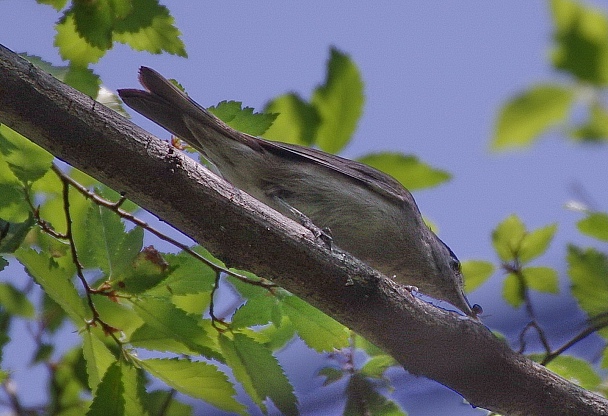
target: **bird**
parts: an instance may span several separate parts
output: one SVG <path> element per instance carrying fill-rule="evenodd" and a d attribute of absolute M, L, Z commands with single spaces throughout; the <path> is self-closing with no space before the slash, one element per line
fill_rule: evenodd
<path fill-rule="evenodd" d="M 461 264 L 452 250 L 427 226 L 411 193 L 394 178 L 367 165 L 313 148 L 267 140 L 235 130 L 197 103 L 171 82 L 150 67 L 140 67 L 139 80 L 144 89 L 119 89 L 118 94 L 129 107 L 161 126 L 196 150 L 221 173 L 224 179 L 268 206 L 314 230 L 320 230 L 318 234 L 330 239 L 331 243 L 346 251 L 400 284 L 441 301 L 445 301 L 476 320 L 482 308 L 478 305 L 471 306 L 464 293 Z"/>

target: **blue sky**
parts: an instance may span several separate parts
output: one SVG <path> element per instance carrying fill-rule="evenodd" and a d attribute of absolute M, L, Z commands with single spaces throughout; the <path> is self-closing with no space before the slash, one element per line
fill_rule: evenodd
<path fill-rule="evenodd" d="M 166 2 L 181 32 L 190 58 L 134 52 L 119 44 L 93 67 L 109 89 L 137 87 L 137 68 L 143 64 L 180 81 L 194 99 L 206 107 L 229 98 L 260 110 L 269 99 L 292 90 L 306 97 L 324 79 L 325 63 L 332 45 L 351 55 L 360 68 L 365 84 L 366 101 L 363 115 L 354 139 L 342 155 L 356 157 L 371 152 L 389 150 L 415 155 L 431 165 L 451 172 L 455 177 L 445 185 L 413 194 L 425 216 L 438 225 L 440 236 L 461 259 L 496 260 L 490 241 L 491 230 L 510 213 L 517 213 L 531 229 L 557 221 L 559 230 L 549 252 L 536 262 L 559 270 L 563 289 L 567 293 L 565 246 L 569 241 L 589 246 L 592 242 L 576 233 L 575 224 L 580 215 L 564 209 L 565 202 L 579 197 L 573 189 L 581 185 L 600 210 L 608 210 L 606 183 L 607 147 L 574 145 L 556 134 L 548 134 L 529 150 L 504 153 L 489 152 L 489 143 L 497 110 L 509 97 L 537 82 L 568 79 L 550 69 L 547 59 L 551 45 L 551 22 L 547 1 L 490 2 L 478 0 L 465 2 L 324 2 Z M 0 0 L 3 23 L 0 27 L 0 42 L 14 51 L 36 54 L 56 64 L 62 63 L 52 45 L 53 24 L 59 16 L 53 9 L 36 5 L 33 0 Z M 411 415 L 451 414 L 472 415 L 481 414 L 460 402 L 460 397 L 431 382 L 396 373 L 400 388 L 409 391 L 400 401 Z M 514 338 L 526 318 L 521 311 L 514 311 L 500 300 L 500 275 L 470 296 L 471 301 L 482 305 L 486 313 L 485 324 Z M 571 316 L 572 302 L 567 296 L 534 295 L 540 317 L 551 329 L 555 347 L 582 327 L 582 315 Z M 318 360 L 303 368 L 302 355 L 313 355 L 293 346 L 297 358 L 284 353 L 284 363 L 291 375 L 303 373 L 298 388 L 305 401 L 324 394 L 324 390 L 317 390 L 320 380 L 305 377 L 314 373 Z M 132 120 L 162 138 L 169 138 L 168 133 L 137 115 Z M 591 355 L 597 351 L 597 341 L 590 340 L 578 349 Z M 429 410 L 429 399 L 439 406 Z"/>

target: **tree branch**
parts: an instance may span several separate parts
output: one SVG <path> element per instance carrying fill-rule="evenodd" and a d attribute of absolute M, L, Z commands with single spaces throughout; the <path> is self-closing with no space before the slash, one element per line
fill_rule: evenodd
<path fill-rule="evenodd" d="M 272 280 L 359 333 L 392 355 L 411 373 L 431 378 L 458 392 L 472 404 L 508 415 L 589 415 L 608 414 L 608 401 L 578 387 L 514 352 L 479 322 L 439 309 L 416 298 L 408 291 L 347 254 L 316 240 L 310 231 L 263 205 L 219 178 L 170 146 L 147 133 L 116 113 L 42 72 L 4 47 L 0 46 L 0 122 L 14 129 L 68 163 L 98 179 L 193 238 L 228 265 L 248 270 Z"/>

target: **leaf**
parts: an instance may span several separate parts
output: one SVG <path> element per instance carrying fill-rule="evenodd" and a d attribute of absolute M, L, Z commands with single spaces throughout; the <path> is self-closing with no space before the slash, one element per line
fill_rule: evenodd
<path fill-rule="evenodd" d="M 574 93 L 572 89 L 558 85 L 548 84 L 542 84 L 534 87 L 510 100 L 500 111 L 491 145 L 494 150 L 502 150 L 515 147 L 527 147 L 544 132 L 549 128 L 565 120 L 574 98 Z"/>
<path fill-rule="evenodd" d="M 258 325 L 265 325 L 271 321 L 271 314 L 274 308 L 276 308 L 278 302 L 276 298 L 269 294 L 262 294 L 264 295 L 249 298 L 245 304 L 238 308 L 232 317 L 231 322 L 232 328 L 248 327 Z"/>
<path fill-rule="evenodd" d="M 556 270 L 548 267 L 526 267 L 521 269 L 528 287 L 543 293 L 558 293 L 559 290 L 558 285 L 558 275 Z"/>
<path fill-rule="evenodd" d="M 97 205 L 92 204 L 88 210 L 85 225 L 86 237 L 81 246 L 80 255 L 82 264 L 89 267 L 98 267 L 111 279 L 117 277 L 131 267 L 133 262 L 143 246 L 143 230 L 137 226 L 127 233 L 121 220 L 114 212 Z"/>
<path fill-rule="evenodd" d="M 521 263 L 526 263 L 533 259 L 534 259 L 543 254 L 547 249 L 554 236 L 557 226 L 554 224 L 539 228 L 527 233 L 522 240 L 518 252 L 518 258 Z"/>
<path fill-rule="evenodd" d="M 158 416 L 158 409 L 163 409 L 164 411 L 163 416 L 191 416 L 195 414 L 192 407 L 186 404 L 179 402 L 174 396 L 174 392 L 165 390 L 156 390 L 147 394 L 147 398 L 144 404 L 148 410 L 148 413 L 152 416 Z"/>
<path fill-rule="evenodd" d="M 461 265 L 464 278 L 465 288 L 465 292 L 469 293 L 473 291 L 483 284 L 494 272 L 495 268 L 493 264 L 489 262 L 483 261 L 470 260 L 468 261 L 464 261 Z"/>
<path fill-rule="evenodd" d="M 86 361 L 86 365 L 88 377 L 88 385 L 93 393 L 94 394 L 104 375 L 112 364 L 116 362 L 116 358 L 110 351 L 106 345 L 92 332 L 91 328 L 87 328 L 86 330 L 82 331 L 81 335 L 83 339 L 83 355 Z"/>
<path fill-rule="evenodd" d="M 594 212 L 596 213 L 591 213 L 585 218 L 581 220 L 576 224 L 580 232 L 587 235 L 595 238 L 601 241 L 608 242 L 608 213 Z"/>
<path fill-rule="evenodd" d="M 294 296 L 289 296 L 284 298 L 281 305 L 284 313 L 289 317 L 301 339 L 311 348 L 318 352 L 328 352 L 348 346 L 349 332 L 344 326 L 322 312 L 298 298 Z"/>
<path fill-rule="evenodd" d="M 357 160 L 377 169 L 391 176 L 397 180 L 406 188 L 412 191 L 436 186 L 450 179 L 451 175 L 447 172 L 442 170 L 436 169 L 420 161 L 417 157 L 409 155 L 404 155 L 400 153 L 385 152 L 367 155 Z"/>
<path fill-rule="evenodd" d="M 508 304 L 515 308 L 519 307 L 523 303 L 524 299 L 523 292 L 523 288 L 519 280 L 515 274 L 509 273 L 506 277 L 503 284 L 503 297 Z"/>
<path fill-rule="evenodd" d="M 68 12 L 60 19 L 56 26 L 56 32 L 54 44 L 59 50 L 60 56 L 64 59 L 70 61 L 71 65 L 82 67 L 87 67 L 89 63 L 96 63 L 106 53 L 106 49 L 93 46 L 87 42 L 84 38 L 79 35 L 77 31 L 73 13 Z"/>
<path fill-rule="evenodd" d="M 311 103 L 315 108 L 321 120 L 317 132 L 315 143 L 323 150 L 330 153 L 337 153 L 349 142 L 356 128 L 362 114 L 364 101 L 363 84 L 359 70 L 349 56 L 332 47 L 327 67 L 327 73 L 325 83 L 316 88 L 311 99 Z"/>
<path fill-rule="evenodd" d="M 289 382 L 277 360 L 267 348 L 245 335 L 236 333 L 233 340 L 221 334 L 219 340 L 222 352 L 236 379 L 240 382 L 255 404 L 261 408 L 262 412 L 267 413 L 262 401 L 266 398 L 270 398 L 279 410 L 286 415 L 298 415 L 297 399 Z"/>
<path fill-rule="evenodd" d="M 333 383 L 342 379 L 344 375 L 344 371 L 336 368 L 328 367 L 324 367 L 319 370 L 318 375 L 323 377 L 324 375 L 325 379 L 322 386 L 327 386 Z"/>
<path fill-rule="evenodd" d="M 608 141 L 608 111 L 597 103 L 592 103 L 590 107 L 590 112 L 589 117 L 584 124 L 580 125 L 575 129 L 570 132 L 570 136 L 577 141 L 590 143 L 603 142 Z"/>
<path fill-rule="evenodd" d="M 26 201 L 23 188 L 23 185 L 7 184 L 0 183 L 0 195 L 3 195 L 0 199 L 0 218 L 1 224 L 4 228 L 8 224 L 9 228 L 7 235 L 0 243 L 2 248 L 0 252 L 11 252 L 16 249 L 15 245 L 21 243 L 18 238 L 14 240 L 11 236 L 19 234 L 19 224 L 25 224 L 33 221 L 30 208 Z M 20 236 L 25 237 L 25 235 Z"/>
<path fill-rule="evenodd" d="M 585 389 L 593 391 L 597 389 L 603 379 L 595 372 L 590 363 L 582 359 L 567 355 L 559 355 L 546 365 L 548 369 Z M 534 354 L 529 357 L 537 362 L 543 359 L 545 357 L 539 354 Z"/>
<path fill-rule="evenodd" d="M 264 133 L 271 125 L 277 116 L 276 114 L 258 113 L 254 113 L 252 108 L 248 107 L 242 108 L 242 103 L 235 101 L 222 101 L 216 106 L 209 107 L 208 110 L 217 117 L 233 128 L 240 131 L 251 135 L 258 136 Z"/>
<path fill-rule="evenodd" d="M 132 294 L 140 294 L 160 284 L 171 273 L 172 269 L 159 252 L 152 246 L 148 246 L 143 249 L 133 260 L 131 267 L 126 269 L 121 275 L 115 278 L 113 284 L 119 291 Z"/>
<path fill-rule="evenodd" d="M 384 376 L 384 372 L 389 368 L 393 366 L 398 366 L 397 362 L 394 358 L 389 355 L 384 354 L 382 355 L 378 355 L 371 358 L 364 364 L 360 371 L 361 374 L 367 377 L 376 378 L 381 378 Z"/>
<path fill-rule="evenodd" d="M 108 369 L 99 385 L 95 394 L 89 410 L 86 416 L 97 416 L 120 415 L 125 414 L 124 385 L 122 381 L 122 375 L 120 363 L 114 362 Z"/>
<path fill-rule="evenodd" d="M 144 377 L 144 373 L 129 362 L 122 362 L 122 380 L 124 387 L 124 392 L 123 396 L 125 400 L 125 415 L 140 415 L 147 416 L 151 413 L 145 411 L 143 407 L 147 404 L 149 397 L 145 389 L 145 385 L 149 381 Z M 169 416 L 169 413 L 163 413 L 168 416 Z"/>
<path fill-rule="evenodd" d="M 114 17 L 111 3 L 108 1 L 95 1 L 93 2 L 85 1 L 74 2 L 68 13 L 73 15 L 74 22 L 77 33 L 81 37 L 90 45 L 103 50 L 109 50 L 112 46 L 112 30 L 114 22 Z"/>
<path fill-rule="evenodd" d="M 162 284 L 152 290 L 148 293 L 161 294 L 184 295 L 205 292 L 210 292 L 213 288 L 216 275 L 215 271 L 200 261 L 185 252 L 177 254 L 163 254 L 164 259 L 170 265 L 170 272 Z"/>
<path fill-rule="evenodd" d="M 571 290 L 581 309 L 585 311 L 589 317 L 593 317 L 608 310 L 608 257 L 594 248 L 582 249 L 573 245 L 569 245 L 567 257 L 568 265 L 568 271 L 572 284 Z"/>
<path fill-rule="evenodd" d="M 343 416 L 350 416 L 369 415 L 372 416 L 405 416 L 403 410 L 394 402 L 381 395 L 370 381 L 360 374 L 355 373 L 350 379 L 346 389 L 346 395 L 347 399 Z"/>
<path fill-rule="evenodd" d="M 279 96 L 268 103 L 264 109 L 264 113 L 269 114 L 278 114 L 276 119 L 264 134 L 265 138 L 293 144 L 308 145 L 312 144 L 320 122 L 320 118 L 315 107 L 305 101 L 298 95 L 294 93 Z"/>
<path fill-rule="evenodd" d="M 94 73 L 91 69 L 72 65 L 67 72 L 63 80 L 65 83 L 94 99 L 98 97 L 101 84 L 100 77 Z"/>
<path fill-rule="evenodd" d="M 144 299 L 131 301 L 134 306 L 137 313 L 145 322 L 161 334 L 182 343 L 190 349 L 208 357 L 217 357 L 217 353 L 212 349 L 213 343 L 211 339 L 197 323 L 195 319 L 184 312 L 165 299 L 144 298 Z"/>
<path fill-rule="evenodd" d="M 59 11 L 64 8 L 68 0 L 35 0 L 40 4 L 46 4 L 52 6 L 55 10 Z"/>
<path fill-rule="evenodd" d="M 46 294 L 59 304 L 64 311 L 78 324 L 83 324 L 90 314 L 85 308 L 83 300 L 79 295 L 71 281 L 73 271 L 59 267 L 49 255 L 43 252 L 38 253 L 32 249 L 26 248 L 21 248 L 15 252 L 16 258 L 23 264 L 27 271 L 42 288 Z"/>
<path fill-rule="evenodd" d="M 519 249 L 522 240 L 526 232 L 525 226 L 516 215 L 512 214 L 497 226 L 492 233 L 492 239 L 493 245 L 500 259 L 505 262 L 514 260 Z"/>
<path fill-rule="evenodd" d="M 33 217 L 29 211 L 25 211 L 29 216 L 26 221 L 18 223 L 11 223 L 0 219 L 0 253 L 12 253 L 19 248 L 29 232 L 36 223 Z M 0 218 L 2 218 L 2 209 L 0 209 Z M 0 194 L 2 191 L 2 187 L 0 184 Z M 4 199 L 5 194 L 2 194 L 3 198 Z"/>
<path fill-rule="evenodd" d="M 558 69 L 568 72 L 580 81 L 598 86 L 605 86 L 608 82 L 608 19 L 601 11 L 570 0 L 552 0 L 551 6 L 555 29 L 554 36 L 555 46 L 552 52 L 553 65 Z"/>
<path fill-rule="evenodd" d="M 159 4 L 158 0 L 132 0 L 130 7 L 131 13 L 115 21 L 113 36 L 114 40 L 128 45 L 132 48 L 139 51 L 146 51 L 155 54 L 159 54 L 163 52 L 183 57 L 187 57 L 184 44 L 179 37 L 180 33 L 174 24 L 174 19 L 167 8 Z"/>
<path fill-rule="evenodd" d="M 194 362 L 184 359 L 150 359 L 139 361 L 142 368 L 181 393 L 203 400 L 224 411 L 237 413 L 242 415 L 246 414 L 246 407 L 235 400 L 236 391 L 226 375 L 214 366 L 203 362 Z"/>
<path fill-rule="evenodd" d="M 9 283 L 0 282 L 0 308 L 12 315 L 15 315 L 30 319 L 35 317 L 35 310 L 33 305 L 23 292 L 20 291 Z"/>
<path fill-rule="evenodd" d="M 30 141 L 23 136 L 4 125 L 0 125 L 0 153 L 14 175 L 24 184 L 29 184 L 41 178 L 51 167 L 53 156 L 48 152 L 39 146 Z"/>

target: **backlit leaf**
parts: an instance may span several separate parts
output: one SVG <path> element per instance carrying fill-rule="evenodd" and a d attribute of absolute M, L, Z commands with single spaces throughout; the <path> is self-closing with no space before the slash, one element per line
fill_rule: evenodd
<path fill-rule="evenodd" d="M 311 348 L 318 352 L 328 352 L 348 346 L 349 332 L 344 326 L 307 303 L 300 299 L 294 296 L 290 296 L 283 299 L 282 306 L 283 311 L 289 318 L 301 339 Z"/>
<path fill-rule="evenodd" d="M 593 212 L 595 213 L 590 213 L 587 217 L 581 220 L 576 224 L 580 232 L 587 235 L 595 238 L 599 240 L 608 242 L 608 214 L 599 212 Z"/>
<path fill-rule="evenodd" d="M 184 359 L 149 359 L 138 362 L 145 370 L 180 392 L 205 401 L 224 411 L 246 415 L 246 407 L 235 400 L 236 391 L 226 375 L 213 365 L 203 362 L 195 362 Z"/>
<path fill-rule="evenodd" d="M 321 119 L 317 132 L 315 143 L 323 150 L 330 153 L 337 153 L 350 141 L 362 114 L 364 100 L 363 83 L 359 70 L 350 57 L 332 47 L 327 67 L 326 82 L 315 89 L 311 101 Z"/>
<path fill-rule="evenodd" d="M 404 155 L 400 153 L 382 152 L 384 153 L 369 154 L 357 160 L 390 175 L 397 180 L 406 188 L 411 191 L 436 186 L 450 179 L 451 175 L 447 172 L 442 170 L 436 169 L 420 161 L 417 157 L 409 155 Z"/>
<path fill-rule="evenodd" d="M 498 116 L 491 148 L 497 150 L 516 147 L 527 147 L 536 139 L 549 128 L 565 121 L 572 104 L 574 93 L 573 89 L 558 85 L 547 84 L 534 87 L 510 100 L 501 110 Z"/>

